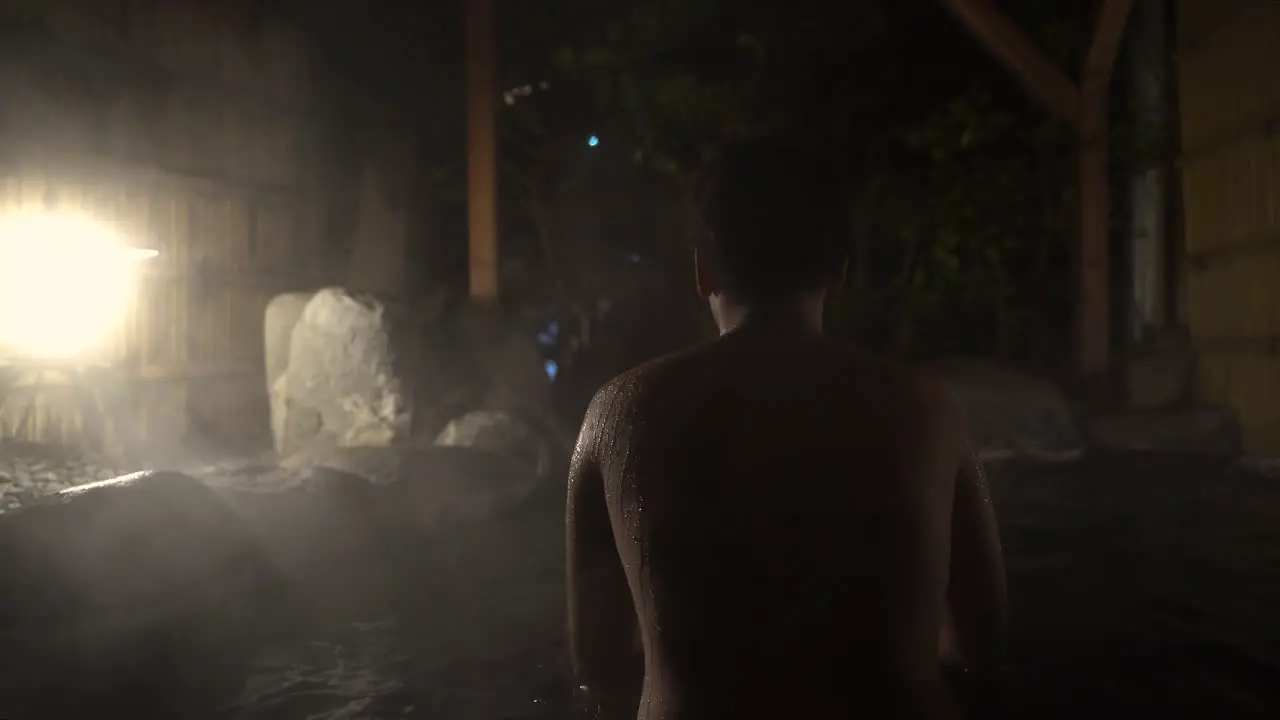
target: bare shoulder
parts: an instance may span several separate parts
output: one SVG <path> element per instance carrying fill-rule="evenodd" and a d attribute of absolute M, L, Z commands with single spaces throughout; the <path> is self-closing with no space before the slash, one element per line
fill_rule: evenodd
<path fill-rule="evenodd" d="M 597 447 L 600 442 L 610 442 L 604 436 L 616 436 L 626 428 L 628 422 L 644 399 L 662 391 L 671 385 L 671 379 L 684 374 L 680 369 L 691 361 L 697 352 L 698 347 L 653 359 L 623 372 L 603 384 L 594 394 L 585 415 L 579 440 L 577 452 L 581 454 L 587 447 Z"/>
<path fill-rule="evenodd" d="M 596 391 L 588 407 L 587 416 L 588 421 L 631 409 L 646 396 L 659 391 L 670 384 L 670 380 L 681 375 L 683 368 L 696 361 L 702 350 L 700 346 L 662 356 L 641 364 L 621 373 L 605 383 Z"/>

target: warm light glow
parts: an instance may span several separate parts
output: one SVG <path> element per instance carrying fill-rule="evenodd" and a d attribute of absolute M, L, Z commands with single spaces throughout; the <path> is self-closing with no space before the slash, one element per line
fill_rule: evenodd
<path fill-rule="evenodd" d="M 106 226 L 81 216 L 44 213 L 27 213 L 0 219 L 0 347 L 6 352 L 41 358 L 67 358 L 92 349 L 122 322 L 133 292 L 138 261 L 156 256 L 156 251 L 130 248 Z"/>

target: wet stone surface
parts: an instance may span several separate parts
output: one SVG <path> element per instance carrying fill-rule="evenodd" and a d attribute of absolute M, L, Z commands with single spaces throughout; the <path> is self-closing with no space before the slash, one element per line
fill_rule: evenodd
<path fill-rule="evenodd" d="M 989 469 L 1005 538 L 1014 616 L 1010 666 L 998 689 L 975 688 L 980 717 L 1077 718 L 1118 711 L 1153 717 L 1280 718 L 1280 480 L 1280 464 L 1257 461 L 1245 465 L 1220 457 L 1126 453 L 1093 455 L 1065 463 L 1005 464 Z M 551 486 L 502 516 L 467 526 L 388 539 L 382 555 L 334 553 L 309 575 L 296 577 L 295 602 L 274 637 L 264 638 L 247 684 L 221 715 L 228 720 L 377 720 L 403 718 L 450 720 L 536 720 L 571 717 L 563 637 L 563 510 L 558 492 Z M 286 477 L 269 468 L 251 472 L 227 467 L 204 473 L 210 484 L 265 486 Z"/>
<path fill-rule="evenodd" d="M 1035 712 L 1038 717 L 1082 717 L 1089 712 L 1123 710 L 1193 717 L 1280 717 L 1280 618 L 1273 610 L 1280 605 L 1280 479 L 1246 469 L 1226 458 L 1117 453 L 1091 456 L 1069 464 L 999 469 L 992 472 L 1008 560 L 1014 621 L 1013 656 L 1006 701 L 1021 713 Z"/>
<path fill-rule="evenodd" d="M 999 688 L 972 688 L 970 701 L 983 717 L 1077 718 L 1114 711 L 1181 717 L 1270 718 L 1280 714 L 1280 578 L 1280 480 L 1221 458 L 1114 454 L 1089 456 L 1069 463 L 1007 465 L 991 469 L 1007 547 L 1014 618 L 1010 667 Z M 416 555 L 411 565 L 420 585 L 387 608 L 397 626 L 370 624 L 346 637 L 345 650 L 326 655 L 302 643 L 291 650 L 295 659 L 312 658 L 314 678 L 331 677 L 327 710 L 319 710 L 321 693 L 312 692 L 314 714 L 285 713 L 283 704 L 262 703 L 233 717 L 524 719 L 570 717 L 560 628 L 562 613 L 559 510 L 556 497 L 545 497 L 523 509 L 524 514 Z"/>
<path fill-rule="evenodd" d="M 226 712 L 225 717 L 245 720 L 440 718 L 463 720 L 535 720 L 570 717 L 565 669 L 562 513 L 559 498 L 545 493 L 505 516 L 502 522 L 403 539 L 411 548 L 384 559 L 379 577 L 357 588 L 346 582 L 326 582 L 347 575 L 343 568 L 311 585 L 305 594 L 317 599 L 345 593 L 346 602 L 312 602 L 304 627 L 263 649 L 242 695 Z"/>
<path fill-rule="evenodd" d="M 113 478 L 134 469 L 117 467 L 107 461 L 55 448 L 19 441 L 0 441 L 0 513 L 23 506 L 40 497 L 55 494 L 71 486 Z"/>

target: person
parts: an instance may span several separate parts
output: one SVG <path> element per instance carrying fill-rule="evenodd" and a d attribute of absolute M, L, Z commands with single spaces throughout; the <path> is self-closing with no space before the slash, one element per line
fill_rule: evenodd
<path fill-rule="evenodd" d="M 602 386 L 590 404 L 573 455 L 567 493 L 567 558 L 570 647 L 580 686 L 597 717 L 649 720 L 808 717 L 855 712 L 879 718 L 947 718 L 954 713 L 939 652 L 950 648 L 973 670 L 998 663 L 1007 615 L 1001 550 L 990 496 L 958 409 L 945 391 L 917 373 L 822 335 L 823 299 L 840 287 L 847 263 L 839 241 L 840 194 L 835 172 L 820 154 L 765 138 L 741 143 L 723 154 L 705 210 L 710 235 L 696 250 L 696 281 L 721 331 L 720 338 L 634 368 Z"/>

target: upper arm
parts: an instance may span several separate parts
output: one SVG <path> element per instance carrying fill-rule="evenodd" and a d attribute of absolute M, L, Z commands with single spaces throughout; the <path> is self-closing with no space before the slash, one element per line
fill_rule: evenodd
<path fill-rule="evenodd" d="M 585 553 L 598 553 L 605 547 L 613 548 L 612 533 L 600 464 L 595 451 L 595 422 L 590 411 L 581 430 L 570 464 L 566 504 L 566 548 L 572 582 L 572 573 Z"/>
<path fill-rule="evenodd" d="M 950 613 L 961 655 L 969 665 L 988 667 L 998 661 L 1008 623 L 1008 607 L 1005 570 L 999 533 L 989 485 L 962 420 L 957 419 L 955 425 L 960 459 L 956 470 L 952 518 L 950 576 L 948 593 Z"/>
<path fill-rule="evenodd" d="M 582 634 L 583 617 L 589 598 L 586 589 L 592 582 L 591 575 L 597 572 L 605 548 L 612 545 L 611 528 L 603 486 L 603 479 L 595 449 L 595 415 L 593 402 L 581 429 L 570 464 L 566 503 L 566 566 L 568 589 L 569 628 L 575 667 L 580 664 L 578 641 Z"/>
<path fill-rule="evenodd" d="M 636 620 L 625 573 L 614 538 L 605 489 L 605 482 L 597 449 L 599 445 L 600 418 L 605 417 L 598 400 L 593 402 L 579 436 L 569 473 L 566 508 L 566 546 L 570 647 L 575 670 L 586 685 L 613 685 L 617 665 L 630 648 Z"/>

